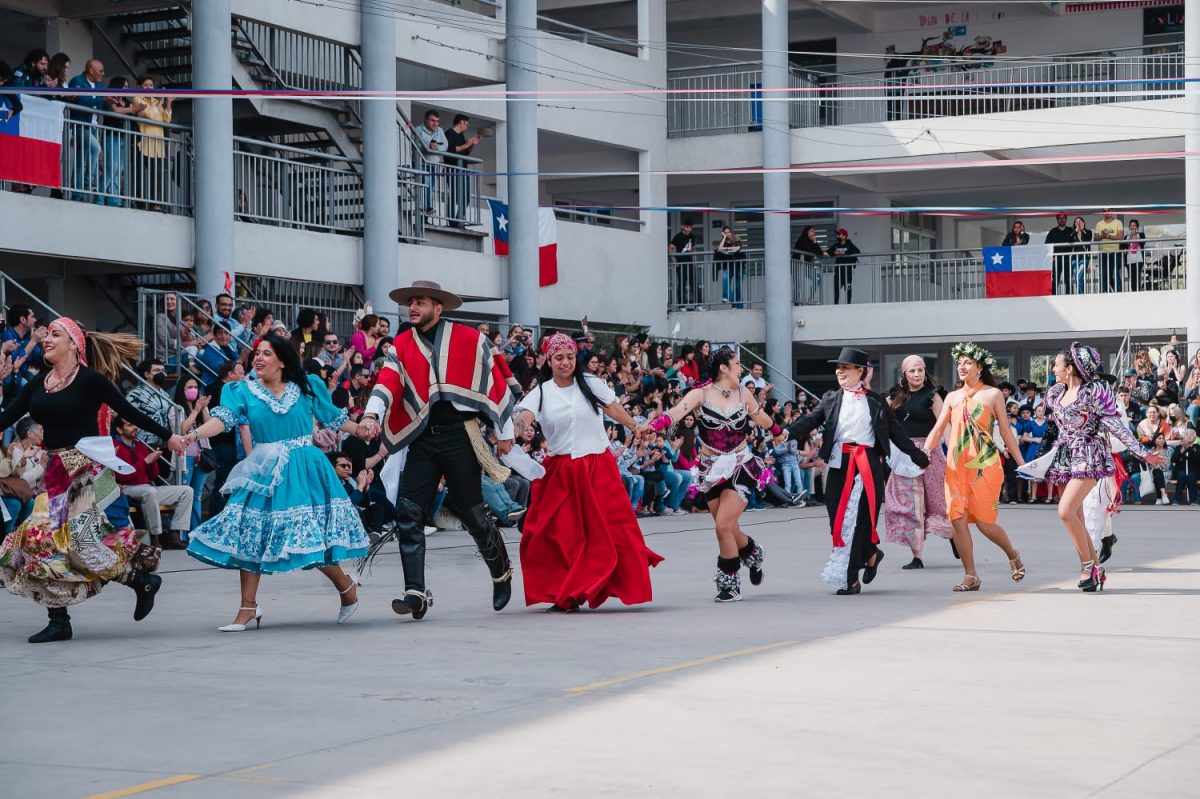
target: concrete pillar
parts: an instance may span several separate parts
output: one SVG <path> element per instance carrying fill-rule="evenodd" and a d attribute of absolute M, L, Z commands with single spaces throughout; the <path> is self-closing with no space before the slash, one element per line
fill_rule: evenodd
<path fill-rule="evenodd" d="M 70 78 L 83 72 L 86 62 L 94 53 L 92 34 L 84 19 L 54 18 L 47 20 L 46 35 L 46 49 L 51 55 L 61 52 L 66 53 L 71 59 Z M 124 70 L 119 63 L 109 63 L 105 65 L 108 76 L 119 74 Z"/>
<path fill-rule="evenodd" d="M 1194 356 L 1200 346 L 1200 155 L 1188 155 L 1185 161 L 1186 242 L 1187 248 L 1186 291 L 1187 331 L 1189 358 Z M 1200 25 L 1194 23 L 1200 19 L 1200 0 L 1187 0 L 1184 13 L 1193 15 L 1193 24 L 1185 26 L 1185 99 L 1186 119 L 1185 150 L 1189 153 L 1200 153 Z"/>
<path fill-rule="evenodd" d="M 195 262 L 197 293 L 211 298 L 224 290 L 226 271 L 231 279 L 235 276 L 234 219 L 233 121 L 232 100 L 230 96 L 194 98 L 193 146 L 195 157 L 195 246 Z M 193 52 L 193 86 L 198 89 L 231 89 L 231 0 L 207 0 L 193 5 L 192 26 Z"/>
<path fill-rule="evenodd" d="M 509 219 L 509 317 L 512 322 L 527 325 L 540 325 L 538 250 L 538 134 L 536 102 L 531 94 L 519 94 L 509 97 L 506 104 L 506 126 Z M 535 0 L 510 0 L 506 5 L 506 85 L 509 92 L 535 92 L 538 87 L 536 68 L 538 51 L 535 46 L 537 5 Z"/>
<path fill-rule="evenodd" d="M 375 309 L 386 314 L 396 313 L 397 307 L 387 294 L 401 283 L 407 284 L 413 279 L 433 279 L 434 275 L 405 275 L 409 280 L 400 280 L 397 261 L 399 213 L 397 179 L 400 156 L 400 145 L 395 98 L 368 99 L 363 102 L 364 234 L 362 257 L 364 293 Z M 396 26 L 389 17 L 367 12 L 365 7 L 360 15 L 364 90 L 394 93 L 397 87 L 397 59 Z"/>
<path fill-rule="evenodd" d="M 786 210 L 790 208 L 790 175 L 787 171 L 771 172 L 772 168 L 784 170 L 791 165 L 788 103 L 783 99 L 787 95 L 771 89 L 786 89 L 788 85 L 788 0 L 762 0 L 763 94 L 763 160 L 766 171 L 763 176 L 763 204 L 766 209 L 781 209 L 778 213 L 766 213 L 764 220 L 765 272 L 764 292 L 766 359 L 772 368 L 768 381 L 775 384 L 779 398 L 788 399 L 793 393 L 793 314 L 790 257 L 790 217 Z"/>

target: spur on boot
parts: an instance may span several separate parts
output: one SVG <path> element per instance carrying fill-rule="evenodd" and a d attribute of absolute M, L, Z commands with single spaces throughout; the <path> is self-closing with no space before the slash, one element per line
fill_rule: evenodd
<path fill-rule="evenodd" d="M 70 617 L 66 608 L 48 608 L 49 620 L 47 627 L 31 636 L 27 639 L 29 643 L 33 644 L 71 640 L 73 633 L 70 622 Z"/>
<path fill-rule="evenodd" d="M 354 603 L 347 605 L 344 604 L 340 606 L 337 618 L 337 624 L 344 624 L 357 610 L 359 606 L 357 599 Z M 338 592 L 341 596 L 347 595 L 350 591 L 358 587 L 359 583 L 358 578 L 354 575 L 350 573 L 349 577 L 351 584 L 343 590 Z"/>
<path fill-rule="evenodd" d="M 216 628 L 222 632 L 242 632 L 247 630 L 252 622 L 256 629 L 260 629 L 262 614 L 256 605 L 248 607 L 241 607 L 238 612 L 253 612 L 253 617 L 244 623 L 234 623 Z"/>
<path fill-rule="evenodd" d="M 433 601 L 432 592 L 410 589 L 405 592 L 404 597 L 392 600 L 392 610 L 398 615 L 411 615 L 415 621 L 424 618 Z"/>

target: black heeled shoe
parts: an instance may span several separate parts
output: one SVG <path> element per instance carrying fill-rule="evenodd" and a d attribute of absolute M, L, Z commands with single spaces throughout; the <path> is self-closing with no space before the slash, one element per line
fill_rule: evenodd
<path fill-rule="evenodd" d="M 1102 546 L 1099 555 L 1099 561 L 1102 565 L 1111 557 L 1112 553 L 1113 547 L 1118 540 L 1117 536 L 1114 534 L 1102 538 L 1101 541 Z"/>
<path fill-rule="evenodd" d="M 1078 587 L 1084 592 L 1092 592 L 1103 591 L 1106 575 L 1104 568 L 1098 564 L 1088 561 L 1083 564 L 1083 568 L 1090 568 L 1089 577 L 1085 580 L 1081 580 Z"/>
<path fill-rule="evenodd" d="M 835 595 L 855 595 L 861 593 L 861 582 L 856 581 L 851 587 L 838 589 Z"/>
<path fill-rule="evenodd" d="M 863 570 L 862 583 L 869 584 L 875 579 L 878 568 L 886 554 L 881 550 L 877 550 L 875 554 L 875 563 L 872 565 L 866 565 Z"/>

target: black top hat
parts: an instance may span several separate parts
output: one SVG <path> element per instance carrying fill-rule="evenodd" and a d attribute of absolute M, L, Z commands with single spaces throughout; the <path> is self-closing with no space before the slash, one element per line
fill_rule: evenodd
<path fill-rule="evenodd" d="M 865 369 L 869 366 L 868 354 L 864 351 L 849 347 L 843 347 L 840 352 L 838 358 L 827 361 L 832 364 L 845 364 L 858 367 Z"/>

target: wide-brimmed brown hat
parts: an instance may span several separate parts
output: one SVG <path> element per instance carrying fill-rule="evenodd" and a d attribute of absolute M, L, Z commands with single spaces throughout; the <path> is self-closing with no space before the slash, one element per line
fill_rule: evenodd
<path fill-rule="evenodd" d="M 452 292 L 444 290 L 437 282 L 418 280 L 413 282 L 411 286 L 399 288 L 390 292 L 389 297 L 399 305 L 406 305 L 412 297 L 428 297 L 442 304 L 445 310 L 454 310 L 463 304 L 462 298 Z"/>

